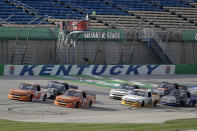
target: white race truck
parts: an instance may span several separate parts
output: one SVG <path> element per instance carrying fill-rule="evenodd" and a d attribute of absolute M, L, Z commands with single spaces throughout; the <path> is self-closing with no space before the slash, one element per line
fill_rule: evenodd
<path fill-rule="evenodd" d="M 115 99 L 122 99 L 123 96 L 126 95 L 131 91 L 135 89 L 138 89 L 139 88 L 138 85 L 127 84 L 126 82 L 126 84 L 122 84 L 116 89 L 111 89 L 109 96 L 110 98 Z"/>
<path fill-rule="evenodd" d="M 129 94 L 122 97 L 122 99 L 121 104 L 131 106 L 141 107 L 152 106 L 156 106 L 158 102 L 159 98 L 159 95 L 158 97 L 156 96 L 152 96 L 152 95 L 151 91 L 147 90 L 139 89 L 134 89 L 134 90 L 129 93 Z"/>

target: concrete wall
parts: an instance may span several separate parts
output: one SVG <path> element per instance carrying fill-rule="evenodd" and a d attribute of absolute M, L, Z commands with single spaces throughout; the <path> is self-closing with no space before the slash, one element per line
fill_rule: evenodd
<path fill-rule="evenodd" d="M 171 59 L 172 59 L 173 63 L 178 64 L 196 64 L 197 62 L 197 43 L 192 43 L 176 42 L 168 42 L 166 48 L 166 52 Z"/>
<path fill-rule="evenodd" d="M 65 64 L 95 64 L 152 64 L 159 64 L 158 60 L 156 57 L 147 46 L 147 45 L 139 41 L 135 42 L 129 39 L 125 44 L 120 42 L 99 41 L 78 41 L 76 44 L 76 48 L 71 47 L 67 49 L 67 54 L 68 58 Z M 56 41 L 50 40 L 52 41 L 46 40 L 37 40 L 27 41 L 21 40 L 17 44 L 21 46 L 27 43 L 27 49 L 25 57 L 25 64 L 54 64 L 55 55 L 55 51 Z M 166 51 L 167 55 L 171 58 L 174 64 L 197 64 L 197 43 L 192 43 L 176 42 L 169 41 L 171 42 L 167 42 Z M 0 64 L 10 64 L 13 51 L 14 51 L 14 46 L 15 40 L 0 40 Z M 89 62 L 85 61 L 84 62 L 84 58 L 88 58 Z M 73 53 L 73 49 L 75 49 L 74 51 Z"/>
<path fill-rule="evenodd" d="M 43 41 L 37 40 L 31 41 L 19 40 L 17 43 L 17 47 L 21 47 L 25 45 L 27 42 L 27 48 L 25 58 L 25 63 L 30 64 L 51 64 L 54 62 L 55 48 L 56 41 L 42 40 Z M 0 63 L 3 64 L 7 64 L 11 63 L 11 61 L 12 55 L 15 50 L 15 45 L 14 47 L 15 41 L 16 40 L 1 40 L 0 43 Z"/>

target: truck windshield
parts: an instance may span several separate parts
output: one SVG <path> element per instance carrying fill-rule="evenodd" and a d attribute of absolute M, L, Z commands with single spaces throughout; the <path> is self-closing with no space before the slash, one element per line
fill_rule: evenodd
<path fill-rule="evenodd" d="M 26 90 L 34 90 L 34 86 L 30 84 L 26 84 L 22 83 L 24 84 L 20 84 L 18 88 Z"/>
<path fill-rule="evenodd" d="M 56 83 L 49 83 L 47 86 L 47 88 L 52 88 L 59 89 L 63 89 L 64 88 L 62 84 Z"/>
<path fill-rule="evenodd" d="M 179 97 L 180 93 L 180 92 L 176 90 L 172 90 L 174 91 L 171 91 L 169 95 L 176 96 L 174 97 Z"/>
<path fill-rule="evenodd" d="M 119 86 L 118 89 L 121 89 L 130 90 L 134 89 L 134 86 L 132 85 L 127 84 L 123 84 Z"/>
<path fill-rule="evenodd" d="M 78 92 L 73 90 L 69 90 L 65 92 L 64 95 L 68 96 L 79 97 L 80 97 L 80 92 Z"/>
<path fill-rule="evenodd" d="M 146 95 L 147 93 L 143 91 L 135 90 L 131 92 L 131 95 L 135 95 L 139 96 L 146 97 Z"/>
<path fill-rule="evenodd" d="M 169 84 L 171 83 L 163 82 L 159 84 L 159 87 L 162 88 L 167 88 L 171 85 Z"/>

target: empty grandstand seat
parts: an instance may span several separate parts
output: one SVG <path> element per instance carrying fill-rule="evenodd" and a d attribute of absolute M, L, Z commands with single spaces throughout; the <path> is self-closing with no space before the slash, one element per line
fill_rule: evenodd
<path fill-rule="evenodd" d="M 42 21 L 45 15 L 51 16 L 55 19 L 83 19 L 87 14 L 91 14 L 96 11 L 96 21 L 92 21 L 90 25 L 93 27 L 97 26 L 101 27 L 105 27 L 107 23 L 111 23 L 121 16 L 122 16 L 120 20 L 114 25 L 119 28 L 126 28 L 133 27 L 140 22 L 139 21 L 143 19 L 147 19 L 146 23 L 154 19 L 154 24 L 158 24 L 162 27 L 172 28 L 175 26 L 184 22 L 183 18 L 177 16 L 180 15 L 196 22 L 197 18 L 195 17 L 197 12 L 190 3 L 186 1 L 174 0 L 102 0 L 104 1 L 98 0 L 60 0 L 56 1 L 52 0 L 20 0 L 18 4 L 11 0 L 7 3 L 3 2 L 3 0 L 0 0 L 0 13 L 1 19 L 5 19 L 14 14 L 17 15 L 7 20 L 13 22 L 19 24 L 29 23 L 28 22 L 34 19 L 38 16 L 42 16 L 43 17 L 33 22 L 34 24 Z M 186 23 L 184 27 L 192 27 L 195 25 L 191 23 Z M 154 27 L 156 25 L 146 25 L 150 27 Z M 98 23 L 99 20 L 103 21 L 103 23 Z M 197 0 L 193 0 L 192 3 L 197 2 Z M 171 14 L 171 12 L 175 12 L 175 14 Z"/>

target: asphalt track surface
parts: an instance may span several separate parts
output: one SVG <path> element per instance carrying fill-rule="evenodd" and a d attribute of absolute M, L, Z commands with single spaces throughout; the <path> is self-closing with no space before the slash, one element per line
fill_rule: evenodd
<path fill-rule="evenodd" d="M 78 123 L 159 123 L 163 122 L 167 120 L 187 118 L 197 118 L 197 107 L 173 107 L 161 105 L 159 103 L 157 107 L 140 108 L 125 106 L 120 104 L 120 100 L 114 100 L 109 98 L 108 96 L 110 89 L 105 87 L 101 87 L 84 84 L 74 83 L 68 82 L 71 84 L 80 86 L 80 88 L 96 94 L 97 99 L 97 103 L 90 108 L 83 108 L 79 109 L 54 106 L 52 100 L 48 100 L 45 102 L 40 101 L 34 102 L 27 102 L 12 100 L 7 99 L 9 89 L 17 87 L 21 82 L 34 82 L 38 83 L 43 86 L 47 84 L 51 79 L 43 77 L 36 77 L 28 76 L 22 77 L 16 76 L 0 76 L 0 119 L 4 119 L 21 121 L 42 122 L 55 122 Z M 120 79 L 125 80 L 133 80 L 141 82 L 145 82 L 158 83 L 164 81 L 174 82 L 191 86 L 193 85 L 197 85 L 197 75 L 167 75 L 149 75 L 147 76 L 103 76 L 106 77 L 111 77 Z"/>

